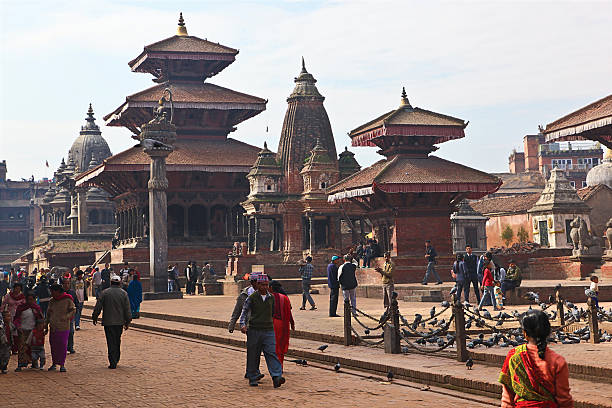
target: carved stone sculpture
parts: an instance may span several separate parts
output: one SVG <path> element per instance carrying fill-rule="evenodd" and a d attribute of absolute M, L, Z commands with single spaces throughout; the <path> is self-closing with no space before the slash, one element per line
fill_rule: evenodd
<path fill-rule="evenodd" d="M 608 257 L 612 257 L 612 218 L 610 218 L 606 224 L 606 234 L 608 245 L 607 255 Z"/>
<path fill-rule="evenodd" d="M 570 224 L 571 228 L 570 235 L 573 245 L 573 256 L 592 255 L 598 256 L 601 255 L 601 248 L 589 233 L 587 223 L 580 217 L 576 217 Z"/>

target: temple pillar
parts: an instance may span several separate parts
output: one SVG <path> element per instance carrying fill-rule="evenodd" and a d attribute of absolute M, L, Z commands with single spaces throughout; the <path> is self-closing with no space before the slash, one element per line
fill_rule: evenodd
<path fill-rule="evenodd" d="M 206 238 L 207 236 L 208 240 L 212 240 L 212 236 L 211 219 L 211 207 L 209 206 L 206 207 Z"/>
<path fill-rule="evenodd" d="M 314 216 L 310 213 L 307 218 L 308 218 L 309 226 L 309 249 L 311 256 L 314 252 L 315 248 L 315 233 Z"/>
<path fill-rule="evenodd" d="M 259 220 L 257 216 L 254 216 L 254 237 L 253 252 L 256 253 L 257 253 L 258 249 L 259 229 Z"/>
<path fill-rule="evenodd" d="M 252 241 L 253 237 L 252 224 L 252 219 L 248 217 L 247 222 L 248 231 L 247 242 L 247 251 L 248 253 L 252 253 Z"/>
<path fill-rule="evenodd" d="M 150 231 L 149 248 L 150 250 L 149 259 L 150 286 L 153 292 L 167 292 L 168 239 L 167 232 L 167 199 L 166 190 L 168 186 L 168 181 L 166 177 L 166 165 L 165 161 L 170 152 L 167 150 L 154 150 L 152 149 L 145 152 L 151 157 L 150 172 L 150 178 L 148 183 L 149 197 L 149 209 Z"/>
<path fill-rule="evenodd" d="M 188 213 L 189 215 L 188 207 L 186 206 L 182 209 L 184 209 L 184 216 L 183 235 L 186 238 L 190 237 L 189 236 L 189 218 Z"/>
<path fill-rule="evenodd" d="M 77 209 L 76 194 L 72 193 L 70 197 L 71 201 L 71 210 L 70 214 L 68 218 L 70 222 L 70 228 L 71 234 L 77 234 L 78 232 L 78 224 Z"/>

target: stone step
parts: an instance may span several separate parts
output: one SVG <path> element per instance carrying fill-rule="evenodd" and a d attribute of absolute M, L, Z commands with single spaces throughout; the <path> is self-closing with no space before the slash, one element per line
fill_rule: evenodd
<path fill-rule="evenodd" d="M 403 300 L 407 302 L 441 302 L 443 298 L 440 296 L 417 295 L 409 295 L 403 297 Z"/>

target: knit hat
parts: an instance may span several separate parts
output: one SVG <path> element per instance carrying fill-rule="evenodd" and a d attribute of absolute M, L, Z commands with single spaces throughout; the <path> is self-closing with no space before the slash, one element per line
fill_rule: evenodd
<path fill-rule="evenodd" d="M 258 277 L 263 273 L 260 272 L 252 272 L 251 274 L 250 272 L 249 279 L 251 281 L 258 281 Z"/>
<path fill-rule="evenodd" d="M 269 280 L 267 275 L 262 273 L 257 275 L 257 282 L 268 282 Z"/>
<path fill-rule="evenodd" d="M 332 255 L 331 261 L 335 261 L 335 260 L 339 259 L 339 257 L 335 255 L 333 257 Z"/>

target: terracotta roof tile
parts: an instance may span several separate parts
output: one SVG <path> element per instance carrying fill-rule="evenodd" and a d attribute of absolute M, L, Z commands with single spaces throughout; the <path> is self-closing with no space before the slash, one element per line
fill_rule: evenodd
<path fill-rule="evenodd" d="M 143 52 L 137 57 L 128 63 L 130 67 L 134 66 L 138 60 L 140 60 L 143 55 L 153 52 L 165 52 L 188 53 L 222 54 L 235 56 L 239 51 L 235 49 L 194 36 L 180 36 L 176 35 L 145 46 Z"/>
<path fill-rule="evenodd" d="M 571 127 L 588 122 L 610 116 L 612 116 L 612 94 L 575 111 L 547 125 L 544 132 L 545 134 L 557 131 L 564 128 Z"/>
<path fill-rule="evenodd" d="M 179 139 L 175 144 L 175 150 L 167 157 L 166 162 L 170 171 L 173 166 L 189 165 L 198 166 L 247 166 L 250 168 L 255 163 L 260 148 L 229 138 L 225 140 L 196 140 L 192 139 L 182 140 Z M 150 162 L 149 156 L 139 147 L 133 147 L 108 158 L 104 161 L 104 165 L 110 166 L 115 165 L 143 165 L 148 166 Z"/>
<path fill-rule="evenodd" d="M 349 133 L 351 135 L 356 134 L 376 128 L 383 125 L 413 125 L 418 126 L 422 125 L 439 126 L 459 126 L 464 127 L 465 122 L 461 119 L 419 108 L 409 108 L 401 107 L 386 113 L 367 123 L 358 127 Z"/>
<path fill-rule="evenodd" d="M 601 184 L 594 186 L 590 186 L 577 190 L 577 193 L 580 198 L 584 201 L 588 200 L 589 199 L 600 190 L 607 189 L 612 190 L 611 188 L 606 185 L 605 184 Z"/>
<path fill-rule="evenodd" d="M 184 103 L 223 103 L 262 104 L 267 103 L 264 99 L 236 91 L 209 83 L 205 83 L 195 84 L 191 82 L 167 82 L 152 87 L 126 97 L 127 101 L 150 101 L 157 102 L 162 96 L 165 89 L 168 88 L 172 91 L 173 101 L 176 103 L 186 102 Z"/>
<path fill-rule="evenodd" d="M 498 215 L 518 213 L 526 213 L 538 200 L 541 194 L 538 193 L 534 194 L 527 194 L 504 196 L 480 199 L 482 200 L 471 201 L 470 204 L 474 210 L 484 215 Z"/>
<path fill-rule="evenodd" d="M 500 179 L 484 172 L 433 156 L 425 158 L 416 158 L 401 156 L 397 156 L 390 160 L 382 160 L 369 167 L 350 176 L 329 188 L 328 192 L 332 194 L 340 191 L 369 186 L 375 183 L 379 185 L 390 185 L 394 184 L 413 185 L 452 184 L 500 184 Z"/>

